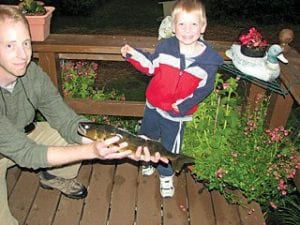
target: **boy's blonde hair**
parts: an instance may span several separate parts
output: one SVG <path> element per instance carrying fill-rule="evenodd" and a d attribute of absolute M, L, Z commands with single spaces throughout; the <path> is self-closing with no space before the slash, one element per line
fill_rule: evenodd
<path fill-rule="evenodd" d="M 176 21 L 176 17 L 178 14 L 179 13 L 184 11 L 189 13 L 192 12 L 198 14 L 200 18 L 200 24 L 203 28 L 204 29 L 203 32 L 205 31 L 207 24 L 206 12 L 204 4 L 199 0 L 177 0 L 174 5 L 173 8 L 171 16 L 173 21 Z"/>
<path fill-rule="evenodd" d="M 11 19 L 16 22 L 21 22 L 29 29 L 28 21 L 27 20 L 25 16 L 17 6 L 1 5 L 0 3 L 0 27 L 2 22 L 3 23 L 6 19 Z"/>

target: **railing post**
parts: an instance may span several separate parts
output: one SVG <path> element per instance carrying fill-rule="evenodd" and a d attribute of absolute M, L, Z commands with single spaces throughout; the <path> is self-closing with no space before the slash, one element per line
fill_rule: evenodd
<path fill-rule="evenodd" d="M 60 89 L 58 90 L 61 91 L 61 87 L 60 82 L 61 84 L 60 74 L 61 70 L 60 67 L 58 54 L 57 54 L 53 52 L 40 52 L 38 53 L 39 57 L 39 64 L 44 71 L 50 76 L 50 78 L 56 87 Z"/>
<path fill-rule="evenodd" d="M 289 92 L 286 96 L 284 96 L 277 94 L 272 94 L 270 104 L 268 108 L 266 121 L 267 125 L 271 130 L 280 126 L 285 126 L 287 122 L 291 112 L 294 101 L 294 100 Z M 284 88 L 283 83 L 282 86 Z"/>

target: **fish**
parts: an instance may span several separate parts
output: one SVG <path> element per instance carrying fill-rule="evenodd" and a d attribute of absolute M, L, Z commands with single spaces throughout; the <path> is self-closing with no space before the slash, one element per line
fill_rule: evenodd
<path fill-rule="evenodd" d="M 78 133 L 83 136 L 95 141 L 103 141 L 111 137 L 115 136 L 119 136 L 122 142 L 127 142 L 128 144 L 125 150 L 132 150 L 134 153 L 139 146 L 147 146 L 152 156 L 155 152 L 159 152 L 162 157 L 168 158 L 171 164 L 174 171 L 178 173 L 183 169 L 184 165 L 190 164 L 194 164 L 195 159 L 193 157 L 182 154 L 175 154 L 167 150 L 159 141 L 147 138 L 144 138 L 138 135 L 136 135 L 124 129 L 115 127 L 110 125 L 93 122 L 79 122 L 78 129 Z"/>

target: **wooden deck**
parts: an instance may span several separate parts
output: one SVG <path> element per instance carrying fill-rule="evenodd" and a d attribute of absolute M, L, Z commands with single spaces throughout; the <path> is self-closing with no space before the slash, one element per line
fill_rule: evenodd
<path fill-rule="evenodd" d="M 38 175 L 27 170 L 21 170 L 15 167 L 8 170 L 8 184 L 9 202 L 12 213 L 22 225 L 120 225 L 251 225 L 260 225 L 264 224 L 263 216 L 259 204 L 252 203 L 246 207 L 228 204 L 222 196 L 216 191 L 209 192 L 201 183 L 195 182 L 189 172 L 182 172 L 175 180 L 176 195 L 172 198 L 162 199 L 159 193 L 159 182 L 157 174 L 149 177 L 143 177 L 138 166 L 128 162 L 106 163 L 96 161 L 83 164 L 81 168 L 78 179 L 88 187 L 88 197 L 83 200 L 73 200 L 65 197 L 56 190 L 45 190 L 39 187 Z"/>

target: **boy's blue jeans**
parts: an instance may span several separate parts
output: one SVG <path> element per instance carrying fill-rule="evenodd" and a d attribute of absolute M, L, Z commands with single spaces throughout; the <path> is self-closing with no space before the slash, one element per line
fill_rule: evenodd
<path fill-rule="evenodd" d="M 167 150 L 174 153 L 174 149 L 179 148 L 180 150 L 183 137 L 184 129 L 183 122 L 175 122 L 167 119 L 161 116 L 157 111 L 146 106 L 144 115 L 139 133 L 140 135 L 144 135 L 150 138 L 155 140 L 159 140 L 166 149 Z M 174 174 L 174 172 L 170 164 L 167 165 L 163 163 L 159 163 L 157 167 L 158 173 L 162 176 L 170 176 Z"/>

